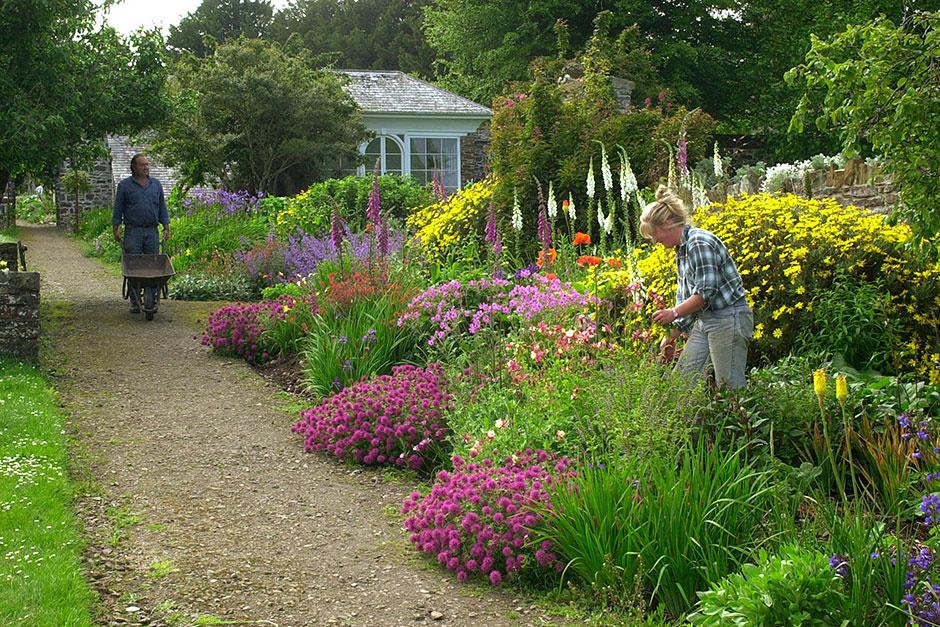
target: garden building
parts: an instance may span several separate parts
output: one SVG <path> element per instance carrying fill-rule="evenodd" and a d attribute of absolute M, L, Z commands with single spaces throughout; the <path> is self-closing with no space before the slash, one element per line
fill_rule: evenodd
<path fill-rule="evenodd" d="M 364 174 L 379 159 L 382 173 L 409 174 L 420 182 L 431 182 L 436 175 L 450 192 L 473 180 L 478 180 L 484 176 L 486 148 L 492 111 L 488 108 L 399 71 L 375 71 L 341 70 L 348 78 L 347 91 L 362 111 L 364 123 L 376 136 L 361 147 L 367 165 L 348 169 L 343 174 L 354 173 Z"/>

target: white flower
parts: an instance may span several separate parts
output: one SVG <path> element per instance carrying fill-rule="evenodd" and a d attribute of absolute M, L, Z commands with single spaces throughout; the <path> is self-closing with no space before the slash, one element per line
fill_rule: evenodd
<path fill-rule="evenodd" d="M 706 206 L 710 203 L 701 180 L 697 175 L 693 174 L 691 177 L 691 186 L 693 211 Z"/>
<path fill-rule="evenodd" d="M 715 142 L 714 147 L 713 164 L 714 170 L 714 174 L 717 179 L 720 179 L 724 177 L 723 164 L 719 152 L 719 148 L 717 142 Z"/>
<path fill-rule="evenodd" d="M 496 435 L 495 431 L 493 430 L 488 430 L 486 434 L 487 438 L 491 440 L 495 439 Z"/>
<path fill-rule="evenodd" d="M 562 430 L 557 430 L 555 435 L 556 437 L 559 441 L 564 439 L 566 435 L 566 433 Z"/>
<path fill-rule="evenodd" d="M 570 220 L 573 222 L 576 220 L 576 209 L 573 197 L 569 193 L 568 202 L 568 212 Z"/>
<path fill-rule="evenodd" d="M 495 428 L 500 429 L 504 428 L 507 426 L 507 422 L 505 420 L 501 419 L 497 419 L 495 423 Z"/>
<path fill-rule="evenodd" d="M 604 215 L 602 202 L 598 199 L 597 210 L 597 216 L 598 224 L 601 229 L 604 229 L 604 227 L 606 220 Z"/>
<path fill-rule="evenodd" d="M 553 182 L 550 180 L 548 193 L 547 208 L 548 216 L 553 223 L 557 216 L 557 203 L 554 192 L 553 187 Z"/>
<path fill-rule="evenodd" d="M 522 214 L 517 189 L 514 188 L 513 202 L 511 222 L 513 228 L 517 231 L 521 231 L 523 226 Z"/>
<path fill-rule="evenodd" d="M 628 195 L 637 191 L 638 189 L 637 181 L 630 164 L 629 159 L 626 154 L 625 150 L 621 149 L 620 155 L 621 159 L 620 181 L 621 197 L 622 201 L 626 203 Z"/>
<path fill-rule="evenodd" d="M 601 143 L 602 155 L 601 160 L 602 158 L 601 168 L 604 185 L 606 191 L 610 192 L 613 187 L 613 181 L 612 174 L 604 145 L 605 144 Z"/>
<path fill-rule="evenodd" d="M 589 166 L 586 183 L 587 189 L 587 194 L 590 199 L 593 199 L 595 196 L 595 183 L 593 165 L 593 155 L 590 159 Z"/>

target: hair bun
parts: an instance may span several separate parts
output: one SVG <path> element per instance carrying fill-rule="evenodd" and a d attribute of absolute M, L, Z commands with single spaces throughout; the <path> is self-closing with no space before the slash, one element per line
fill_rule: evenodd
<path fill-rule="evenodd" d="M 662 201 L 674 195 L 672 192 L 667 186 L 663 185 L 659 185 L 655 193 L 655 196 L 658 201 Z"/>

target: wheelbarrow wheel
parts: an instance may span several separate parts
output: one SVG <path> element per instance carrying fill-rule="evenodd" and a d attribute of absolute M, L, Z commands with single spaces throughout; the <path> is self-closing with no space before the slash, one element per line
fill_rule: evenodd
<path fill-rule="evenodd" d="M 145 318 L 149 321 L 153 320 L 155 311 L 155 290 L 146 288 L 144 290 L 144 306 Z"/>

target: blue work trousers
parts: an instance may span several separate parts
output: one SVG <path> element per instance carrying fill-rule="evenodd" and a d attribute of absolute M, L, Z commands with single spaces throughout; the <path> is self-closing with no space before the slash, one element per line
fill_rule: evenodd
<path fill-rule="evenodd" d="M 124 254 L 159 254 L 159 233 L 157 227 L 145 227 L 125 226 L 124 233 L 123 248 Z M 129 290 L 129 297 L 133 306 L 140 307 L 140 294 L 135 290 Z M 153 291 L 153 303 L 157 304 L 160 291 L 156 288 L 145 288 Z"/>

